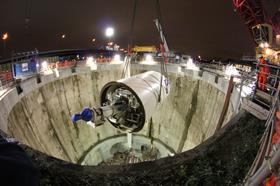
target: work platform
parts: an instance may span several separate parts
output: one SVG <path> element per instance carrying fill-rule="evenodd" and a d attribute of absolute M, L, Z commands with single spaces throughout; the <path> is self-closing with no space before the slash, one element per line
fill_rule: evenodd
<path fill-rule="evenodd" d="M 265 109 L 259 105 L 245 98 L 243 101 L 242 108 L 244 109 L 256 117 L 261 120 L 266 120 L 268 116 L 269 112 L 267 109 Z"/>

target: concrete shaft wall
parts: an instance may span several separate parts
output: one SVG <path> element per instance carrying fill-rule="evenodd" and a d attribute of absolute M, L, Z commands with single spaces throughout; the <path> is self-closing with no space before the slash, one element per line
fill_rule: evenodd
<path fill-rule="evenodd" d="M 95 72 L 70 76 L 66 78 L 51 82 L 31 92 L 23 98 L 15 105 L 8 118 L 8 130 L 10 134 L 24 143 L 29 145 L 34 148 L 53 156 L 73 162 L 76 162 L 88 148 L 99 140 L 117 134 L 117 130 L 108 124 L 96 129 L 92 129 L 86 125 L 79 124 L 75 126 L 71 121 L 71 115 L 79 112 L 86 106 L 91 107 L 99 102 L 99 93 L 102 87 L 109 81 L 120 79 L 119 71 L 108 71 L 106 70 L 101 72 Z"/>
<path fill-rule="evenodd" d="M 119 79 L 122 74 L 120 68 L 115 68 L 100 66 L 97 71 L 84 71 L 77 69 L 78 73 L 62 72 L 60 78 L 54 78 L 48 81 L 43 80 L 41 84 L 32 86 L 23 86 L 24 92 L 17 100 L 14 105 L 9 105 L 9 108 L 4 108 L 8 118 L 7 126 L 2 123 L 0 128 L 5 130 L 14 137 L 24 143 L 32 147 L 55 157 L 74 162 L 78 162 L 80 158 L 85 156 L 96 143 L 109 137 L 120 134 L 121 133 L 107 123 L 103 126 L 94 129 L 80 123 L 75 127 L 70 120 L 71 115 L 77 112 L 80 112 L 83 107 L 97 105 L 99 100 L 99 93 L 101 89 L 107 82 Z M 223 106 L 225 93 L 212 85 L 200 79 L 196 79 L 190 76 L 171 73 L 172 88 L 169 96 L 139 134 L 158 139 L 177 152 L 185 151 L 194 147 L 199 144 L 213 134 Z M 231 117 L 234 107 L 231 106 L 227 114 L 226 121 Z M 145 69 L 135 67 L 131 74 L 139 73 Z M 12 99 L 11 95 L 16 96 L 13 89 L 12 94 L 7 94 L 7 98 Z M 5 119 L 2 115 L 0 120 L 5 121 Z M 24 90 L 28 87 L 31 90 Z"/>
<path fill-rule="evenodd" d="M 169 146 L 173 148 L 175 152 L 179 153 L 190 149 L 196 146 L 214 134 L 223 106 L 225 97 L 224 93 L 209 83 L 199 79 L 195 79 L 191 76 L 170 73 L 169 77 L 172 83 L 171 91 L 168 97 L 154 114 L 151 120 L 147 122 L 144 128 L 140 133 L 146 135 L 151 134 L 153 138 L 159 139 Z M 233 109 L 229 107 L 224 123 L 230 120 L 233 113 Z M 132 74 L 142 73 L 138 70 L 133 70 Z"/>

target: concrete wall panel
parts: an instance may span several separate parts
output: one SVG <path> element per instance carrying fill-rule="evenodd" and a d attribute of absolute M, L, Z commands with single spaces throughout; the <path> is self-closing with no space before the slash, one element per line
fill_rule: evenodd
<path fill-rule="evenodd" d="M 70 69 L 59 71 L 59 78 L 53 74 L 46 76 L 42 76 L 40 84 L 37 84 L 36 79 L 32 79 L 22 83 L 23 92 L 19 97 L 15 89 L 0 100 L 0 111 L 1 115 L 0 120 L 2 129 L 22 142 L 34 148 L 53 156 L 72 162 L 76 162 L 87 153 L 91 146 L 99 141 L 121 133 L 108 123 L 100 127 L 94 129 L 84 124 L 73 125 L 70 119 L 72 114 L 82 111 L 82 107 L 99 105 L 99 93 L 103 86 L 110 81 L 119 80 L 122 75 L 121 65 L 98 65 L 98 71 L 92 71 L 87 67 L 78 67 L 75 73 Z M 169 96 L 153 115 L 152 120 L 148 121 L 143 129 L 139 134 L 160 140 L 168 146 L 173 148 L 178 153 L 192 148 L 204 141 L 213 134 L 223 106 L 225 94 L 227 87 L 227 82 L 219 78 L 217 84 L 215 80 L 215 76 L 210 73 L 203 74 L 201 79 L 197 72 L 191 73 L 178 73 L 178 66 L 169 67 L 173 72 L 169 74 L 172 84 L 171 91 Z M 159 66 L 132 65 L 131 74 L 137 74 L 147 70 L 154 70 L 159 71 Z M 235 95 L 226 117 L 226 121 L 230 119 L 233 113 L 233 108 L 232 104 L 236 102 L 236 97 Z M 207 82 L 203 81 L 206 77 Z"/>

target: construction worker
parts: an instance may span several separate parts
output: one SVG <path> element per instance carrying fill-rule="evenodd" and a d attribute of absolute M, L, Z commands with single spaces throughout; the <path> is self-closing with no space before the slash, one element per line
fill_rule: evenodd
<path fill-rule="evenodd" d="M 272 174 L 271 177 L 267 178 L 265 181 L 265 186 L 276 186 L 276 184 L 278 180 L 277 176 L 274 174 Z"/>
<path fill-rule="evenodd" d="M 266 84 L 269 72 L 269 67 L 267 66 L 268 64 L 266 60 L 262 57 L 260 57 L 259 60 L 259 65 L 258 82 L 258 89 L 259 89 L 265 92 L 267 91 L 266 86 Z"/>

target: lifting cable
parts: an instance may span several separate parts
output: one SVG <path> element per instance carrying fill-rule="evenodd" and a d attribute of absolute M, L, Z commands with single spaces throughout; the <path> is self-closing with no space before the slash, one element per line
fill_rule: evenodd
<path fill-rule="evenodd" d="M 131 63 L 132 54 L 133 38 L 133 34 L 135 22 L 136 12 L 137 4 L 138 0 L 134 0 L 133 5 L 132 20 L 131 19 L 130 29 L 128 45 L 127 53 L 128 51 L 128 53 L 125 59 L 125 62 L 122 74 L 122 78 L 124 78 L 125 74 L 129 67 L 130 61 Z"/>
<path fill-rule="evenodd" d="M 166 65 L 168 61 L 166 54 L 167 51 L 165 51 L 164 44 L 166 41 L 163 40 L 165 39 L 160 37 L 162 36 L 159 36 L 160 46 L 160 51 L 162 55 L 162 60 L 160 63 L 160 71 L 161 75 L 160 84 L 160 90 L 158 98 L 158 102 L 162 101 L 161 100 L 162 88 L 164 82 L 166 94 L 168 93 L 168 88 L 169 80 L 163 78 L 166 77 L 167 79 L 167 69 Z M 127 51 L 128 53 L 126 57 L 125 62 L 123 69 L 122 76 L 123 78 L 125 75 L 125 73 L 128 68 L 131 61 L 132 55 L 133 35 L 134 28 L 135 22 L 136 12 L 138 0 L 134 0 L 132 16 L 132 21 L 131 19 L 129 38 L 128 45 L 128 49 Z M 161 25 L 162 22 L 162 18 L 160 4 L 159 0 L 157 0 L 155 1 L 156 11 L 156 15 L 158 20 Z M 161 31 L 163 33 L 162 27 L 160 26 L 159 30 L 159 34 L 161 35 Z M 164 80 L 165 82 L 162 81 Z"/>
<path fill-rule="evenodd" d="M 139 1 L 135 0 L 134 1 L 133 11 L 132 18 L 130 28 L 129 39 L 128 50 L 129 56 L 131 53 L 133 42 L 133 34 L 135 22 L 136 13 L 137 3 Z"/>
<path fill-rule="evenodd" d="M 164 46 L 164 42 L 165 42 L 161 36 L 159 37 L 160 45 L 160 51 L 162 55 L 162 59 L 160 64 L 161 68 L 161 73 L 160 86 L 160 90 L 158 98 L 158 102 L 162 101 L 161 100 L 162 88 L 163 83 L 165 83 L 166 90 L 166 93 L 168 93 L 168 89 L 167 87 L 169 82 L 168 81 L 170 80 L 166 79 L 165 78 L 165 82 L 163 82 L 163 77 L 165 77 L 167 78 L 167 70 L 166 63 L 168 62 L 165 49 Z M 156 8 L 156 12 L 158 21 L 159 21 L 160 25 L 162 24 L 162 17 L 160 4 L 159 0 L 156 0 L 156 5 L 155 3 Z M 161 25 L 159 28 L 159 33 L 160 35 L 162 31 L 163 32 Z"/>

